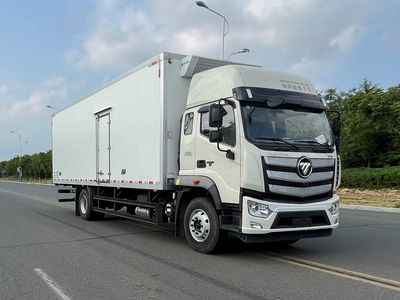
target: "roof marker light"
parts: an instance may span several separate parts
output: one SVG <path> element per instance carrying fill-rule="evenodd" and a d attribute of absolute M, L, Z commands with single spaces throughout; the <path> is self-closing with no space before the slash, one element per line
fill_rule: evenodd
<path fill-rule="evenodd" d="M 253 96 L 251 90 L 248 88 L 246 88 L 246 92 L 247 92 L 249 98 L 253 98 Z"/>

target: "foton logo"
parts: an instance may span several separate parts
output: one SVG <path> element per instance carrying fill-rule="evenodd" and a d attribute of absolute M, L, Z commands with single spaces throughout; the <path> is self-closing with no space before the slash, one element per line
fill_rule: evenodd
<path fill-rule="evenodd" d="M 311 175 L 312 171 L 312 165 L 311 160 L 307 157 L 302 157 L 298 160 L 297 167 L 297 172 L 299 176 L 303 178 L 307 178 Z"/>

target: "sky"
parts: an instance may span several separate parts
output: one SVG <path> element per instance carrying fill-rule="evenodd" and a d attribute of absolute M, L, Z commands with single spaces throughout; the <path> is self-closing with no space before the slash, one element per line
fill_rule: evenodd
<path fill-rule="evenodd" d="M 76 101 L 121 74 L 163 51 L 219 58 L 221 49 L 222 19 L 204 8 L 200 8 L 191 0 L 56 0 L 25 1 L 1 0 L 0 8 L 0 162 L 19 155 L 19 137 L 10 131 L 21 133 L 22 154 L 30 154 L 51 149 L 51 115 L 56 111 L 45 106 L 62 108 Z M 243 48 L 251 49 L 249 53 L 234 55 L 234 60 L 244 63 L 260 65 L 266 68 L 292 72 L 310 79 L 318 90 L 333 88 L 347 90 L 356 87 L 365 77 L 384 88 L 400 84 L 400 1 L 396 0 L 220 0 L 206 0 L 208 6 L 226 16 L 230 26 L 225 45 L 226 55 Z"/>

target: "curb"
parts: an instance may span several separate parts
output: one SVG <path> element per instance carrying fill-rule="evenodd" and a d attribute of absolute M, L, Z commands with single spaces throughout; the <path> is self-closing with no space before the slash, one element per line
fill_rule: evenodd
<path fill-rule="evenodd" d="M 0 180 L 0 184 L 2 182 L 7 183 L 22 184 L 31 185 L 35 185 L 52 186 L 56 186 L 53 184 L 41 183 L 27 182 L 11 181 L 6 181 Z"/>
<path fill-rule="evenodd" d="M 400 213 L 400 208 L 394 208 L 378 207 L 374 206 L 356 205 L 352 205 L 340 204 L 340 208 L 357 210 L 368 211 L 382 212 L 395 213 Z"/>

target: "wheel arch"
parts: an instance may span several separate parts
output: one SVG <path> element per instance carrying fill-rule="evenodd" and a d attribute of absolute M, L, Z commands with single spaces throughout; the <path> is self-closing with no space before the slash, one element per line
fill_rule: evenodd
<path fill-rule="evenodd" d="M 176 200 L 175 221 L 175 235 L 179 237 L 183 235 L 183 228 L 182 226 L 184 217 L 184 213 L 187 206 L 192 199 L 199 197 L 204 197 L 208 198 L 218 212 L 222 209 L 222 204 L 219 192 L 217 187 L 213 180 L 208 177 L 204 176 L 192 176 L 184 175 L 186 176 L 181 176 L 177 179 L 179 188 Z"/>

